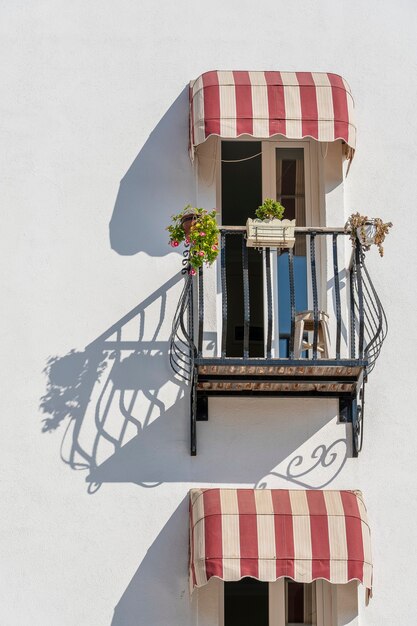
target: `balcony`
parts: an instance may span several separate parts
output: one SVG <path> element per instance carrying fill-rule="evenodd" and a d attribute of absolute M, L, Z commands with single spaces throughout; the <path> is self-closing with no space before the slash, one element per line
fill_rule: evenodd
<path fill-rule="evenodd" d="M 272 248 L 253 250 L 246 248 L 245 227 L 224 225 L 221 229 L 220 252 L 216 267 L 201 269 L 195 278 L 187 274 L 188 252 L 183 253 L 185 282 L 174 319 L 170 347 L 170 358 L 173 371 L 190 384 L 190 419 L 191 455 L 197 454 L 197 421 L 208 420 L 208 398 L 214 396 L 331 397 L 339 400 L 339 422 L 352 422 L 353 454 L 357 456 L 362 446 L 364 406 L 364 387 L 379 355 L 387 330 L 385 314 L 365 264 L 365 256 L 358 239 L 354 249 L 343 228 L 297 227 L 295 249 L 278 251 Z"/>

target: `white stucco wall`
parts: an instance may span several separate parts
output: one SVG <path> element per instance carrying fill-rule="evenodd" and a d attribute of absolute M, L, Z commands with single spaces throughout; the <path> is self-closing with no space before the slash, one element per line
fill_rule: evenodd
<path fill-rule="evenodd" d="M 308 475 L 307 487 L 359 488 L 364 492 L 372 525 L 375 568 L 373 601 L 359 616 L 363 626 L 415 625 L 417 558 L 415 452 L 416 447 L 414 345 L 416 261 L 414 200 L 417 195 L 416 46 L 417 5 L 411 1 L 272 0 L 193 3 L 183 0 L 106 1 L 18 0 L 1 3 L 0 33 L 2 90 L 0 109 L 2 240 L 1 410 L 0 623 L 5 626 L 190 626 L 196 623 L 187 591 L 187 490 L 197 484 L 293 486 L 287 466 L 299 454 L 307 464 L 316 445 L 338 443 L 338 468 L 317 468 Z M 195 199 L 195 183 L 187 152 L 187 81 L 210 69 L 314 70 L 340 73 L 350 82 L 357 105 L 358 148 L 344 191 L 342 214 L 358 210 L 395 221 L 383 261 L 373 250 L 367 262 L 388 316 L 390 331 L 380 359 L 368 385 L 364 450 L 358 460 L 346 455 L 346 427 L 335 424 L 336 404 L 330 401 L 212 401 L 210 422 L 199 425 L 199 456 L 191 458 L 188 452 L 188 425 L 184 389 L 173 380 L 166 359 L 167 339 L 180 284 L 174 281 L 180 258 L 168 250 L 165 226 L 171 213 Z M 51 432 L 41 432 L 51 401 L 45 397 L 47 378 L 43 371 L 51 357 L 63 357 L 73 350 L 80 352 L 58 362 L 51 371 L 56 393 L 66 390 L 75 424 L 83 424 L 75 439 L 80 449 L 73 462 L 91 466 L 89 470 L 72 471 L 59 457 L 67 419 L 54 394 L 55 422 L 45 423 Z M 109 327 L 115 341 L 136 341 L 140 333 L 140 318 L 144 321 L 142 338 L 147 349 L 108 376 L 113 360 L 97 382 L 97 352 Z M 66 459 L 73 431 L 69 430 L 61 452 Z M 87 475 L 102 486 L 88 490 Z M 139 379 L 143 387 L 132 398 Z"/>

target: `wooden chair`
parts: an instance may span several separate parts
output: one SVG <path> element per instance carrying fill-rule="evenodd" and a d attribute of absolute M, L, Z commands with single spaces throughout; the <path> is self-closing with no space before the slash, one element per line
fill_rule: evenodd
<path fill-rule="evenodd" d="M 302 352 L 313 348 L 313 343 L 304 339 L 304 332 L 314 332 L 314 312 L 310 310 L 308 311 L 304 311 L 296 314 L 295 319 L 294 353 L 294 358 L 299 359 Z M 317 350 L 318 356 L 325 359 L 329 359 L 328 336 L 329 336 L 328 325 L 329 315 L 323 311 L 318 311 L 318 327 Z"/>

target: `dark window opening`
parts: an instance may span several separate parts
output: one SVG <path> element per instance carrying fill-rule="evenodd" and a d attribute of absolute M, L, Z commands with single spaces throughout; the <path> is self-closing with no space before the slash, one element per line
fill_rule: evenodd
<path fill-rule="evenodd" d="M 224 626 L 268 626 L 269 618 L 268 583 L 255 580 L 251 578 L 244 578 L 237 582 L 228 582 L 224 583 Z"/>
<path fill-rule="evenodd" d="M 223 141 L 222 146 L 222 224 L 227 226 L 236 225 L 244 226 L 248 217 L 255 217 L 255 211 L 262 202 L 262 171 L 261 142 L 249 142 Z M 238 330 L 244 324 L 243 298 L 242 239 L 237 236 L 229 235 L 226 240 L 226 274 L 228 310 L 226 356 L 243 357 L 243 337 Z M 256 250 L 248 248 L 248 264 L 250 299 L 250 319 L 249 352 L 251 357 L 264 357 L 264 321 L 263 298 L 262 255 Z M 258 339 L 262 332 L 262 340 Z"/>

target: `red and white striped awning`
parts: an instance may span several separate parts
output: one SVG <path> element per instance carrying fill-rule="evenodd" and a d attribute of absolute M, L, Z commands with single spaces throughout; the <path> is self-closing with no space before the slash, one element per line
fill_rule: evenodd
<path fill-rule="evenodd" d="M 340 138 L 351 148 L 349 157 L 353 155 L 356 142 L 356 129 L 354 119 L 354 104 L 349 85 L 341 76 L 331 73 L 311 72 L 245 71 L 208 71 L 190 83 L 190 153 L 210 136 L 215 135 L 225 138 L 236 138 L 242 135 L 249 135 L 261 139 L 279 135 L 292 139 L 310 137 L 323 142 L 332 142 Z"/>
<path fill-rule="evenodd" d="M 190 588 L 204 586 L 212 576 L 227 581 L 236 581 L 244 577 L 251 577 L 263 581 L 271 582 L 284 577 L 307 583 L 317 579 L 325 579 L 336 585 L 357 579 L 370 591 L 372 584 L 372 567 L 370 533 L 366 511 L 361 492 L 355 491 L 217 489 L 191 489 L 190 495 Z"/>

